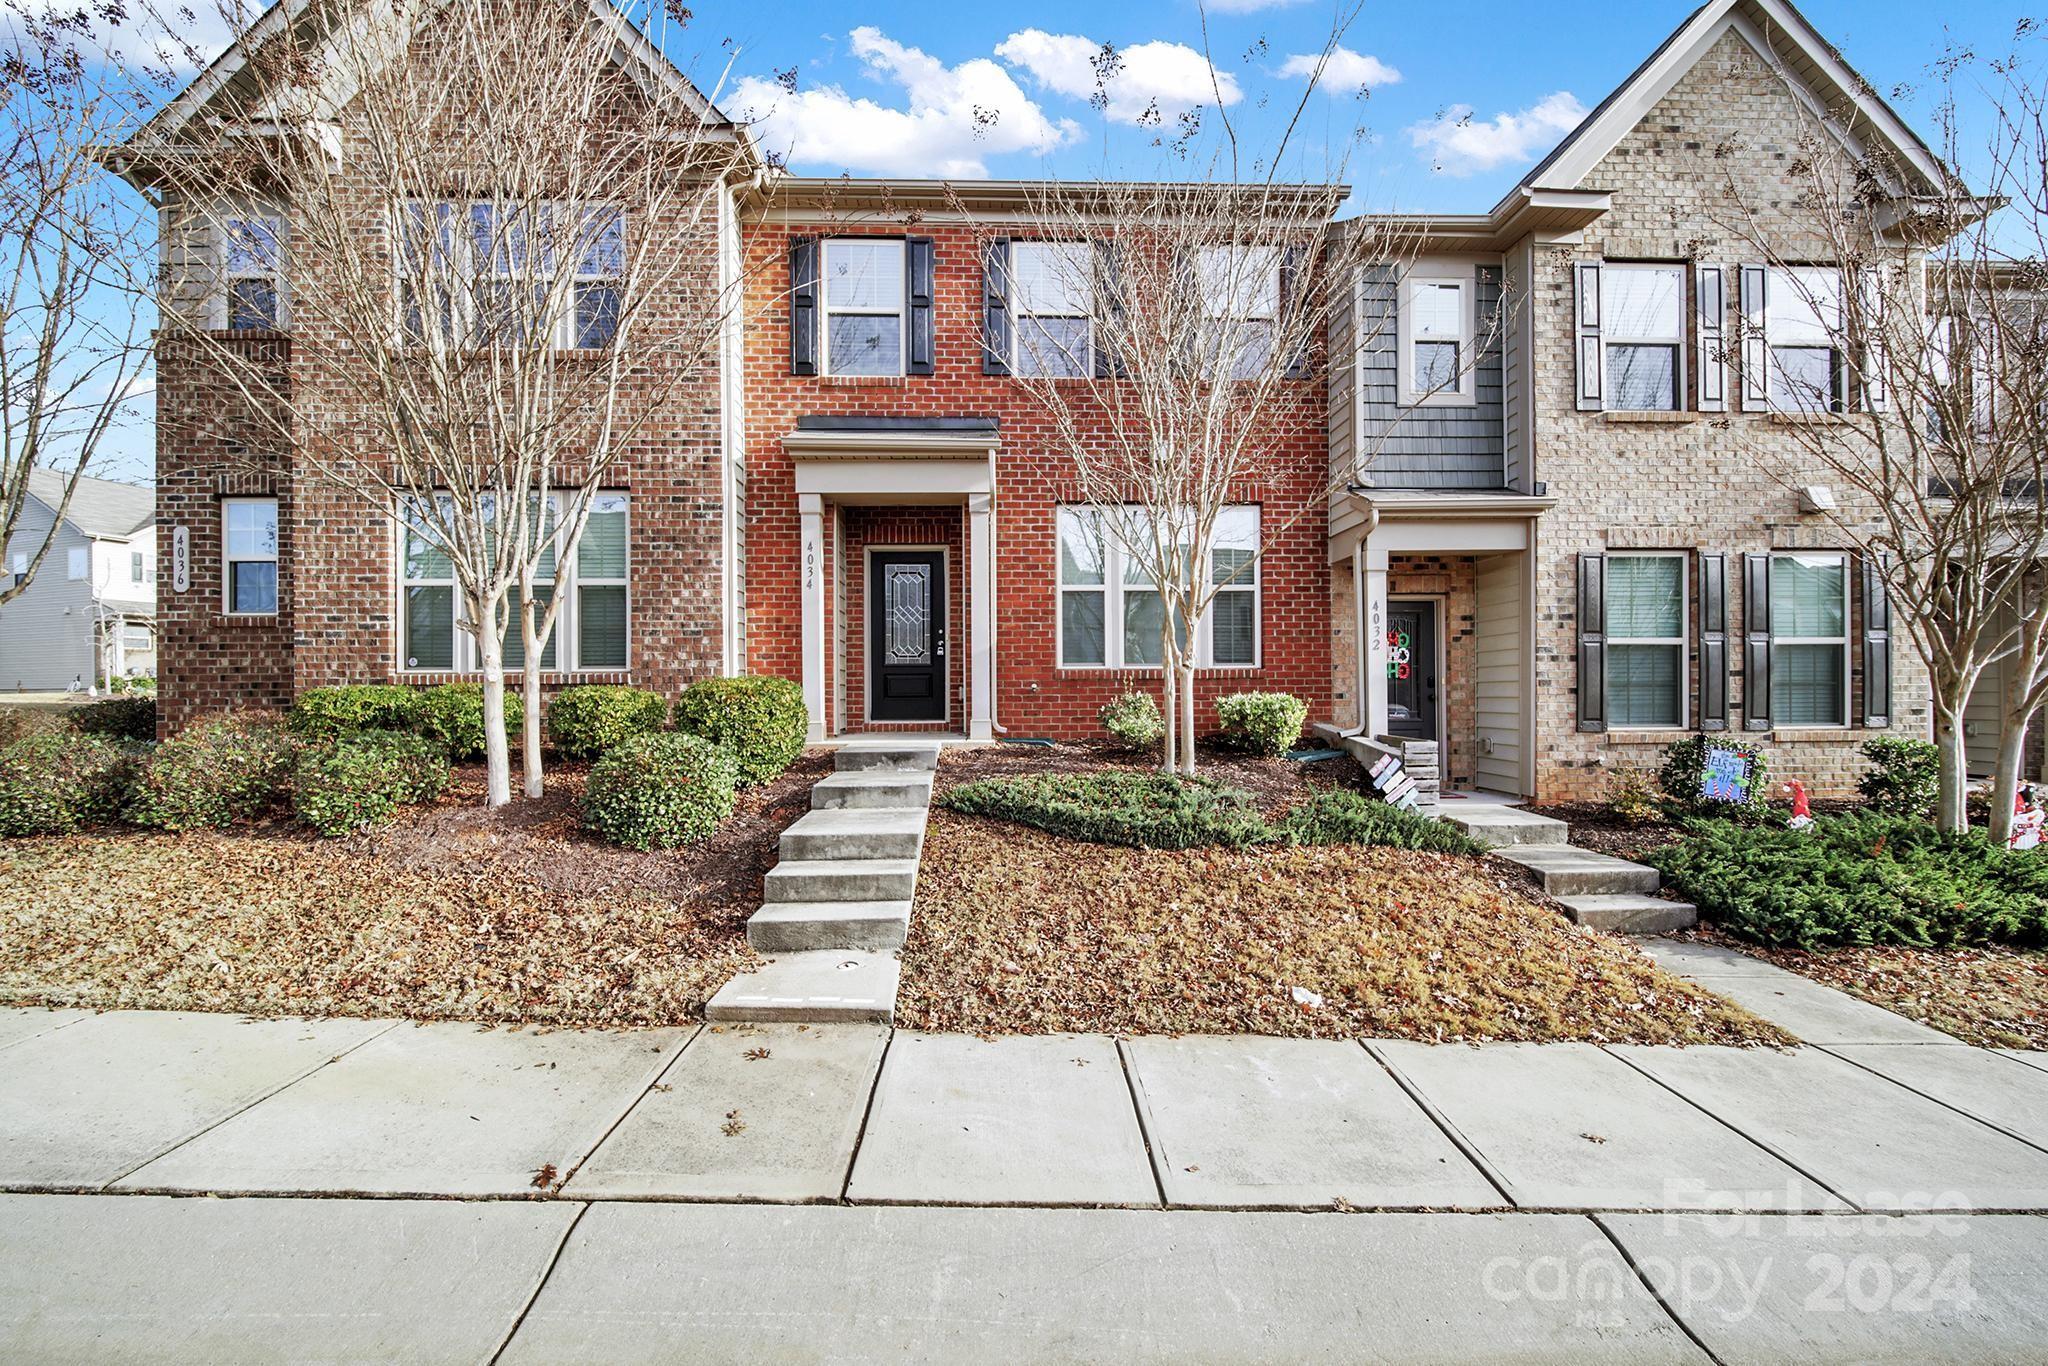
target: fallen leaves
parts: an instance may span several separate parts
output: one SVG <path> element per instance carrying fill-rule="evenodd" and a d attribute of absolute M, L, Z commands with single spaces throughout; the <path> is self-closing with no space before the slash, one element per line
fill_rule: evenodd
<path fill-rule="evenodd" d="M 1658 1043 L 1780 1043 L 1786 1036 L 1715 995 L 1665 973 L 1625 941 L 1576 929 L 1533 892 L 1478 858 L 1373 848 L 1141 851 L 1078 843 L 1028 829 L 935 811 L 929 827 L 898 1000 L 899 1025 L 974 1033 L 1252 1033 L 1285 1036 Z M 1321 1002 L 1307 1009 L 1297 990 Z"/>

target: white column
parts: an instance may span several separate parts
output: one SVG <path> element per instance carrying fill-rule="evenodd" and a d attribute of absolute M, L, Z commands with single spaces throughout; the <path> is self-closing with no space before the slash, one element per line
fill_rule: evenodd
<path fill-rule="evenodd" d="M 991 494 L 972 494 L 967 497 L 970 607 L 969 712 L 968 739 L 983 741 L 993 739 L 995 580 Z"/>
<path fill-rule="evenodd" d="M 799 494 L 800 542 L 802 678 L 803 693 L 810 720 L 808 740 L 815 743 L 826 739 L 826 571 L 821 496 L 814 494 Z"/>
<path fill-rule="evenodd" d="M 1376 738 L 1388 732 L 1388 639 L 1388 554 L 1384 551 L 1371 551 L 1361 544 L 1359 552 L 1364 568 L 1361 601 L 1361 630 L 1364 640 L 1365 677 L 1363 681 L 1361 715 L 1366 736 Z"/>

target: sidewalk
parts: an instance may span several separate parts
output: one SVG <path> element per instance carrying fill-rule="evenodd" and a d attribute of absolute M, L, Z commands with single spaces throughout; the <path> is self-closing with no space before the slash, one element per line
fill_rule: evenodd
<path fill-rule="evenodd" d="M 161 1013 L 0 1012 L 0 1202 L 0 1357 L 213 1360 L 288 1355 L 533 1360 L 681 1356 L 716 1359 L 898 1356 L 1211 1359 L 1497 1355 L 1581 1360 L 1777 1356 L 1796 1335 L 1802 1355 L 2037 1355 L 2048 1321 L 2036 1291 L 2047 1273 L 2048 1057 L 1982 1051 L 1767 965 L 1703 946 L 1650 945 L 1658 957 L 1811 1041 L 1798 1051 L 1081 1036 L 983 1040 L 843 1025 L 540 1033 L 373 1021 L 266 1021 Z M 192 1194 L 386 1198 L 162 1200 Z"/>

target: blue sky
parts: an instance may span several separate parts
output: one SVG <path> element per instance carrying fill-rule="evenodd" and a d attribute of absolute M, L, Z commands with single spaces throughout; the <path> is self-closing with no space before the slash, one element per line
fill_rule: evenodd
<path fill-rule="evenodd" d="M 697 6 L 689 43 L 670 43 L 700 82 L 717 77 L 724 38 L 738 47 L 724 99 L 729 111 L 767 114 L 764 133 L 804 173 L 992 175 L 1002 177 L 1171 174 L 1169 165 L 1131 118 L 1155 100 L 1168 118 L 1188 101 L 1211 102 L 1199 14 L 1192 0 L 1148 0 L 1116 6 L 1060 0 L 1020 7 L 879 1 L 858 7 L 717 1 Z M 1479 0 L 1452 6 L 1410 3 L 1367 5 L 1342 38 L 1371 91 L 1362 104 L 1339 82 L 1313 105 L 1304 171 L 1327 165 L 1325 141 L 1342 142 L 1361 121 L 1370 135 L 1343 167 L 1361 205 L 1376 209 L 1462 211 L 1487 209 L 1574 122 L 1634 69 L 1694 8 L 1683 0 L 1593 6 L 1553 8 Z M 1808 0 L 1802 11 L 1881 92 L 1926 80 L 1928 65 L 1950 41 L 1998 51 L 2023 9 L 1995 3 L 1926 4 L 1924 0 Z M 1269 145 L 1276 113 L 1299 98 L 1300 79 L 1285 75 L 1289 56 L 1319 51 L 1335 16 L 1326 0 L 1223 0 L 1233 9 L 1209 13 L 1209 51 L 1238 96 L 1232 111 Z M 1089 106 L 1088 49 L 1105 41 L 1126 50 L 1115 103 L 1105 115 Z M 1918 126 L 1928 122 L 1909 95 L 1898 106 Z M 798 90 L 787 95 L 774 78 L 793 68 Z M 1451 127 L 1466 108 L 1469 127 Z"/>

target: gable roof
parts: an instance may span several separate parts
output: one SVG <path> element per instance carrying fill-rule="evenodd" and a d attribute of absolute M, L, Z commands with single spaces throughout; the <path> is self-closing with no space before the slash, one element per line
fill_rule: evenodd
<path fill-rule="evenodd" d="M 64 519 L 89 538 L 124 539 L 154 520 L 156 497 L 153 489 L 87 476 L 79 479 Z M 27 491 L 54 514 L 63 499 L 68 473 L 36 467 L 29 472 Z"/>
<path fill-rule="evenodd" d="M 308 14 L 316 0 L 274 0 L 231 45 L 126 141 L 129 148 L 171 139 L 248 66 L 251 52 L 274 34 Z M 637 73 L 650 75 L 661 86 L 683 100 L 706 125 L 729 131 L 740 140 L 756 166 L 762 162 L 749 131 L 723 114 L 630 19 L 607 0 L 583 0 L 595 21 L 615 38 L 621 62 Z M 448 0 L 429 0 L 411 7 L 413 30 L 433 18 Z"/>
<path fill-rule="evenodd" d="M 1529 172 L 1495 211 L 1499 213 L 1518 195 L 1536 189 L 1575 189 L 1726 32 L 1735 31 L 1798 92 L 1805 92 L 1809 108 L 1853 149 L 1861 149 L 1875 137 L 1910 179 L 1897 190 L 1906 196 L 1932 193 L 1953 180 L 1947 168 L 1918 135 L 1788 0 L 1710 0 L 1696 10 L 1619 86 Z M 1839 115 L 1851 116 L 1853 127 L 1843 127 Z"/>

